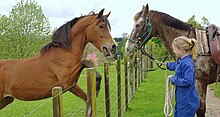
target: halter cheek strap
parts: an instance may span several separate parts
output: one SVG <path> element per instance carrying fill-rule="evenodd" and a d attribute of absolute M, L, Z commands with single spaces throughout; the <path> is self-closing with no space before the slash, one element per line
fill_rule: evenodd
<path fill-rule="evenodd" d="M 152 31 L 152 26 L 150 20 L 150 18 L 148 17 L 145 24 L 147 24 L 144 29 L 148 28 L 147 29 L 147 32 L 143 34 L 143 35 L 138 37 L 137 39 L 133 40 L 129 38 L 129 41 L 133 43 L 135 43 L 135 44 L 137 48 L 141 48 L 150 40 L 150 36 Z M 144 39 L 141 43 L 142 38 L 144 38 Z"/>
<path fill-rule="evenodd" d="M 148 16 L 147 23 L 147 27 L 148 31 L 140 38 L 142 38 L 146 35 L 145 39 L 143 41 L 140 45 L 140 47 L 144 46 L 150 39 L 150 37 L 152 30 L 152 26 L 150 20 L 150 19 Z"/>
<path fill-rule="evenodd" d="M 145 24 L 146 24 L 144 28 L 144 31 L 147 27 L 147 32 L 143 34 L 144 35 L 138 37 L 137 39 L 133 40 L 129 38 L 130 43 L 131 42 L 136 44 L 135 45 L 142 53 L 143 54 L 149 57 L 152 61 L 156 62 L 156 63 L 158 66 L 158 68 L 165 70 L 165 69 L 161 67 L 163 62 L 167 59 L 168 56 L 164 58 L 165 59 L 161 62 L 157 60 L 148 54 L 143 47 L 150 39 L 150 37 L 152 30 L 152 25 L 150 19 L 150 17 L 148 17 Z M 144 38 L 144 39 L 141 43 L 142 38 Z M 153 69 L 152 71 L 154 71 Z"/>

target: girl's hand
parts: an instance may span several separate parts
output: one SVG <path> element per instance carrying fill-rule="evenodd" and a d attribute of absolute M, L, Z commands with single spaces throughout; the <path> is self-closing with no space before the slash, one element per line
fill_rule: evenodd
<path fill-rule="evenodd" d="M 169 75 L 169 77 L 168 75 L 169 79 L 171 79 L 173 75 Z"/>

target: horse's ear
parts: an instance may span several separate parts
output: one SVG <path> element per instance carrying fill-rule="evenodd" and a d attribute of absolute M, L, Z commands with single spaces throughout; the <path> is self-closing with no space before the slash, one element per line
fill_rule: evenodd
<path fill-rule="evenodd" d="M 140 14 L 144 17 L 146 17 L 148 13 L 149 9 L 148 3 L 145 7 L 144 5 L 142 9 L 142 14 Z"/>
<path fill-rule="evenodd" d="M 98 13 L 98 18 L 101 18 L 103 16 L 104 8 Z"/>
<path fill-rule="evenodd" d="M 141 16 L 145 17 L 144 16 L 146 15 L 145 11 L 146 7 L 143 5 L 142 9 L 141 13 L 142 11 Z"/>
<path fill-rule="evenodd" d="M 111 13 L 110 11 L 107 15 L 104 16 L 107 18 L 108 18 Z"/>
<path fill-rule="evenodd" d="M 147 9 L 145 9 L 148 14 L 149 9 L 149 5 L 147 3 L 146 8 Z"/>
<path fill-rule="evenodd" d="M 142 8 L 142 12 L 145 10 L 145 6 L 143 4 Z"/>

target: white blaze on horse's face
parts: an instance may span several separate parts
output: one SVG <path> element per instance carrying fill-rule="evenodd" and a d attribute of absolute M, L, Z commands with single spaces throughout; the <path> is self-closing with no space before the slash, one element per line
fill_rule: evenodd
<path fill-rule="evenodd" d="M 131 40 L 136 41 L 140 35 L 141 30 L 144 25 L 145 21 L 145 18 L 141 17 L 139 17 L 137 21 L 137 23 L 136 21 L 133 27 L 132 34 L 131 32 L 130 38 Z M 128 39 L 125 46 L 126 47 L 126 51 L 127 53 L 131 53 L 133 50 L 135 45 L 136 44 L 130 41 Z"/>

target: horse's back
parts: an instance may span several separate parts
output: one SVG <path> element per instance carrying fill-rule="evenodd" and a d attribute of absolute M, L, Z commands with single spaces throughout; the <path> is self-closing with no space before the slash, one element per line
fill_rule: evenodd
<path fill-rule="evenodd" d="M 10 70 L 13 66 L 13 65 L 17 63 L 18 60 L 0 60 L 0 79 L 1 83 L 0 81 L 1 84 L 5 78 L 6 76 L 7 78 L 7 74 L 10 74 Z"/>
<path fill-rule="evenodd" d="M 46 64 L 46 61 L 44 62 L 40 59 L 36 57 L 33 58 L 17 60 L 1 60 L 0 63 L 0 82 L 1 90 L 3 90 L 5 96 L 10 96 L 23 100 L 32 100 L 41 98 L 48 97 L 51 95 L 47 92 L 49 92 L 52 86 L 57 84 L 57 80 L 55 74 L 52 73 L 52 69 L 51 71 L 50 68 L 49 64 Z M 29 95 L 29 97 L 25 96 Z"/>

